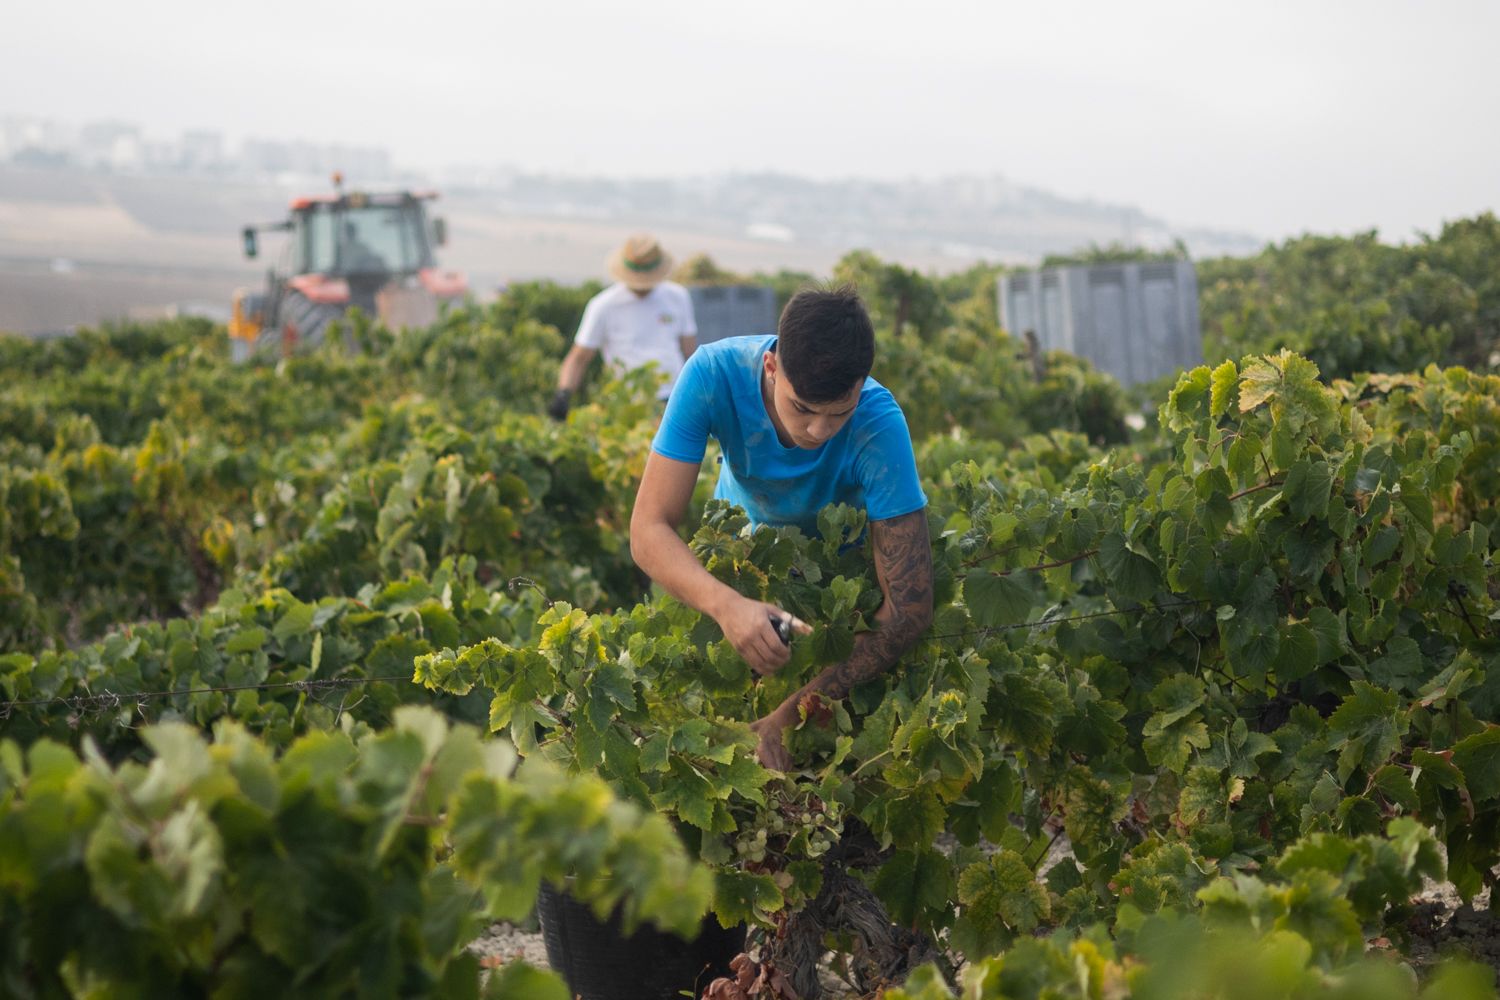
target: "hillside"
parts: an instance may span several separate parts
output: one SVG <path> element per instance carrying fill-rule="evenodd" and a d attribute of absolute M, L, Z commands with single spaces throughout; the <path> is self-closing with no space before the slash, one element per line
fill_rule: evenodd
<path fill-rule="evenodd" d="M 539 278 L 568 281 L 598 277 L 603 258 L 628 232 L 651 228 L 680 259 L 704 252 L 729 269 L 746 273 L 787 269 L 826 274 L 848 249 L 863 247 L 922 271 L 953 272 L 979 260 L 1019 262 L 1092 244 L 1141 241 L 1160 246 L 1170 240 L 1166 223 L 1128 207 L 1069 200 L 992 178 L 925 183 L 821 182 L 776 175 L 737 176 L 681 181 L 613 181 L 521 175 L 448 178 L 438 210 L 449 219 L 451 238 L 443 263 L 466 271 L 481 298 L 509 281 Z M 0 330 L 30 334 L 63 330 L 124 316 L 157 317 L 176 307 L 220 316 L 235 286 L 260 282 L 260 269 L 239 256 L 239 227 L 280 218 L 290 197 L 323 189 L 324 178 L 260 181 L 202 176 L 128 176 L 68 167 L 49 169 L 0 166 Z M 1252 252 L 1258 241 L 1242 234 L 1185 233 L 1194 249 L 1205 253 Z"/>

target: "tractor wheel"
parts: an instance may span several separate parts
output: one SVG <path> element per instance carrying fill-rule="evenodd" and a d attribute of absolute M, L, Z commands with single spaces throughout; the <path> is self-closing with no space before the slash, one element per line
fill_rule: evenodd
<path fill-rule="evenodd" d="M 314 302 L 298 291 L 288 288 L 281 299 L 274 324 L 267 324 L 257 344 L 258 351 L 275 355 L 286 355 L 315 348 L 321 345 L 330 328 L 337 328 L 337 323 L 344 310 L 343 305 Z"/>

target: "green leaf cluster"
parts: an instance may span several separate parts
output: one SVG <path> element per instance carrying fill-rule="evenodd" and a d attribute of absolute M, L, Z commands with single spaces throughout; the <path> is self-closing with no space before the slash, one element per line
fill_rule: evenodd
<path fill-rule="evenodd" d="M 623 904 L 627 923 L 648 918 L 682 934 L 695 930 L 710 898 L 711 877 L 686 857 L 665 820 L 615 799 L 596 777 L 567 777 L 534 761 L 513 774 L 516 754 L 504 743 L 481 740 L 475 728 L 451 726 L 431 708 L 399 710 L 389 729 L 356 741 L 334 731 L 304 736 L 279 755 L 232 721 L 219 724 L 211 741 L 181 722 L 145 729 L 146 759 L 111 767 L 89 744 L 80 755 L 44 739 L 23 750 L 11 740 L 0 742 L 0 911 L 7 929 L 0 959 L 8 996 L 129 994 L 146 984 L 162 995 L 274 993 L 293 996 L 479 996 L 479 964 L 462 949 L 491 918 L 518 919 L 530 910 L 538 882 L 576 875 L 568 890 L 602 912 Z M 514 996 L 516 973 L 502 980 Z"/>

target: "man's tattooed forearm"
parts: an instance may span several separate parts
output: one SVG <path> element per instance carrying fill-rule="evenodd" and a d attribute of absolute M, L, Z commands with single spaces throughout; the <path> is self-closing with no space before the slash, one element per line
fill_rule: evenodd
<path fill-rule="evenodd" d="M 915 643 L 931 622 L 933 601 L 932 560 L 925 509 L 896 518 L 871 523 L 871 539 L 877 575 L 886 601 L 876 616 L 878 628 L 856 635 L 854 650 L 847 659 L 826 669 L 810 686 L 833 699 L 843 699 L 855 686 L 882 673 Z"/>

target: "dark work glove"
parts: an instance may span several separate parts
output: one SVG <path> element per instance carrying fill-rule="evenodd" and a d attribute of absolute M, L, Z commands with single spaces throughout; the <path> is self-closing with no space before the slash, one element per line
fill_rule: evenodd
<path fill-rule="evenodd" d="M 570 404 L 571 392 L 566 389 L 558 389 L 546 407 L 547 414 L 557 421 L 565 420 Z"/>

